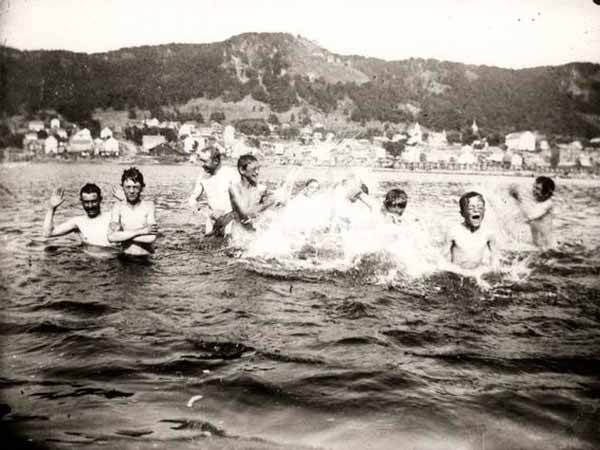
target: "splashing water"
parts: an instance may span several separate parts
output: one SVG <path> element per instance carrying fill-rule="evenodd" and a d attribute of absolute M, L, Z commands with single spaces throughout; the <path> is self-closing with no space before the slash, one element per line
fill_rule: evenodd
<path fill-rule="evenodd" d="M 493 287 L 484 279 L 490 271 L 488 267 L 469 271 L 461 270 L 450 264 L 442 257 L 445 241 L 445 231 L 461 219 L 457 208 L 452 218 L 443 216 L 429 208 L 418 209 L 414 207 L 405 214 L 399 224 L 391 224 L 386 221 L 380 211 L 371 211 L 359 202 L 350 203 L 334 184 L 311 198 L 301 193 L 289 201 L 285 207 L 265 213 L 257 225 L 257 232 L 246 244 L 242 255 L 244 260 L 255 266 L 259 265 L 265 268 L 276 265 L 278 269 L 293 271 L 303 270 L 318 271 L 357 271 L 372 284 L 393 284 L 399 281 L 414 280 L 439 272 L 455 272 L 462 276 L 473 277 L 482 289 Z M 498 249 L 515 253 L 531 252 L 532 246 L 526 243 L 526 228 L 515 226 L 519 221 L 519 213 L 504 192 L 495 187 L 477 186 L 476 190 L 486 198 L 485 224 L 493 229 Z M 499 267 L 493 268 L 498 283 L 520 283 L 529 277 L 531 257 L 519 258 L 504 252 Z M 286 178 L 287 193 L 298 175 L 298 171 L 293 171 Z"/>

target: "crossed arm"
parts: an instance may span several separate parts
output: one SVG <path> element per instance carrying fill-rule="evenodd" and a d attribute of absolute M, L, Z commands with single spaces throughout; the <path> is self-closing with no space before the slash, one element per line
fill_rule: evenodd
<path fill-rule="evenodd" d="M 149 209 L 147 213 L 146 226 L 134 229 L 124 230 L 121 221 L 121 205 L 116 203 L 111 213 L 111 219 L 109 227 L 108 237 L 109 242 L 117 243 L 129 241 L 148 244 L 152 243 L 156 240 L 158 232 L 158 227 L 155 218 L 155 209 L 154 204 L 150 202 L 148 206 Z"/>

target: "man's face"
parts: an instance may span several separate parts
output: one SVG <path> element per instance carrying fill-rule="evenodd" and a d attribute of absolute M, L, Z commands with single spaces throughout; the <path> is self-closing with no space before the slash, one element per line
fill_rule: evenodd
<path fill-rule="evenodd" d="M 259 173 L 260 169 L 260 165 L 255 161 L 251 161 L 246 167 L 245 169 L 241 169 L 240 172 L 241 176 L 247 180 L 251 185 L 256 185 L 258 182 Z"/>
<path fill-rule="evenodd" d="M 309 183 L 306 187 L 306 195 L 307 197 L 311 197 L 313 196 L 318 192 L 320 187 L 318 182 L 314 181 Z"/>
<path fill-rule="evenodd" d="M 101 197 L 97 193 L 93 192 L 94 193 L 82 193 L 80 199 L 84 210 L 89 218 L 93 218 L 97 217 L 100 213 Z"/>
<path fill-rule="evenodd" d="M 122 186 L 127 202 L 131 204 L 135 204 L 139 202 L 141 193 L 143 188 L 140 182 L 131 180 L 132 179 L 127 179 L 123 182 Z"/>
<path fill-rule="evenodd" d="M 462 212 L 462 214 L 468 227 L 473 229 L 477 229 L 480 227 L 484 217 L 485 211 L 485 204 L 482 198 L 478 196 L 468 198 L 468 202 L 465 208 Z"/>
<path fill-rule="evenodd" d="M 543 186 L 541 183 L 538 182 L 533 184 L 533 196 L 536 201 L 541 202 L 545 200 L 545 198 Z"/>
<path fill-rule="evenodd" d="M 386 206 L 386 210 L 390 213 L 398 216 L 398 217 L 402 216 L 405 210 L 407 203 L 405 200 L 401 199 L 397 199 L 397 200 L 393 202 L 393 203 Z"/>
<path fill-rule="evenodd" d="M 203 157 L 202 162 L 202 166 L 205 171 L 211 174 L 213 174 L 219 166 L 220 163 L 219 159 L 214 157 L 208 156 L 208 158 L 204 159 Z"/>

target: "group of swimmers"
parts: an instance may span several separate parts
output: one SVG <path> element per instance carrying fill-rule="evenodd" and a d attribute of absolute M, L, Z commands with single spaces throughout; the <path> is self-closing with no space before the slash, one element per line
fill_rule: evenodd
<path fill-rule="evenodd" d="M 110 214 L 101 211 L 102 193 L 97 185 L 89 183 L 81 187 L 80 200 L 86 215 L 73 218 L 58 226 L 53 223 L 56 209 L 64 202 L 64 191 L 59 188 L 51 196 L 43 227 L 44 237 L 54 237 L 77 232 L 84 244 L 115 249 L 126 255 L 145 257 L 153 252 L 153 244 L 159 235 L 153 202 L 142 198 L 142 193 L 145 186 L 142 173 L 134 166 L 122 172 L 121 188 L 115 188 L 112 193 L 116 200 Z M 200 200 L 205 198 L 207 219 L 204 232 L 207 236 L 232 237 L 242 235 L 253 236 L 256 219 L 267 209 L 286 203 L 291 189 L 288 185 L 272 191 L 259 181 L 260 165 L 255 156 L 246 154 L 239 157 L 236 169 L 222 165 L 222 152 L 213 146 L 199 153 L 202 171 L 188 200 L 189 207 L 195 212 L 201 210 Z M 459 268 L 469 270 L 484 266 L 493 268 L 497 262 L 496 240 L 493 231 L 484 222 L 486 203 L 482 194 L 472 191 L 460 196 L 459 205 L 462 222 L 450 228 L 444 250 L 447 261 Z M 555 187 L 553 180 L 542 175 L 534 180 L 531 199 L 512 184 L 507 193 L 515 200 L 531 229 L 533 243 L 539 248 L 546 249 L 554 245 L 552 229 L 552 198 Z M 374 213 L 380 213 L 386 222 L 398 225 L 409 201 L 405 190 L 397 188 L 389 190 L 379 206 L 369 195 L 369 189 L 358 176 L 350 176 L 335 185 L 334 190 L 345 202 L 363 204 Z M 300 195 L 308 200 L 321 189 L 317 179 L 309 179 Z"/>

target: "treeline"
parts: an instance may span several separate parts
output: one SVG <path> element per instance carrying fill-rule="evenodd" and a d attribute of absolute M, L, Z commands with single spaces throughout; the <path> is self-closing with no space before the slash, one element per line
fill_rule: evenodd
<path fill-rule="evenodd" d="M 286 45 L 274 53 L 265 49 L 252 60 L 249 55 L 238 52 L 241 68 L 231 64 L 224 55 L 231 55 L 227 42 L 208 44 L 176 44 L 142 47 L 92 55 L 62 51 L 43 51 L 23 52 L 6 47 L 0 48 L 0 111 L 8 115 L 33 113 L 52 107 L 69 120 L 79 122 L 90 119 L 95 108 L 133 111 L 137 108 L 161 112 L 164 116 L 192 98 L 221 98 L 226 101 L 237 102 L 248 96 L 268 104 L 273 112 L 284 112 L 305 102 L 325 113 L 333 112 L 343 102 L 351 104 L 343 112 L 350 121 L 362 123 L 372 120 L 395 123 L 417 120 L 428 128 L 459 130 L 474 119 L 482 126 L 502 133 L 526 129 L 591 137 L 600 134 L 598 122 L 593 119 L 600 114 L 600 66 L 592 64 L 573 64 L 557 67 L 516 70 L 416 59 L 388 62 L 371 58 L 347 57 L 348 63 L 368 76 L 369 82 L 361 84 L 352 82 L 332 83 L 295 70 L 294 50 L 287 38 Z M 271 36 L 271 44 L 279 38 Z"/>

